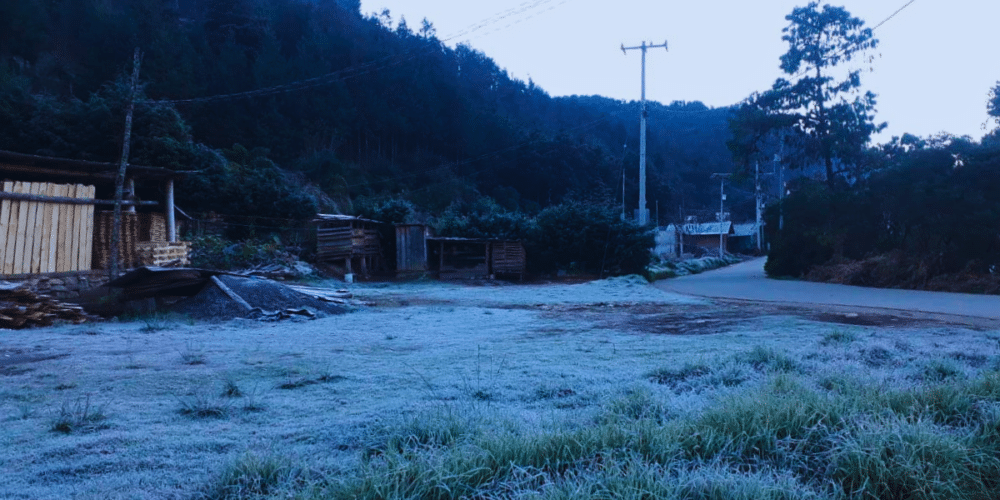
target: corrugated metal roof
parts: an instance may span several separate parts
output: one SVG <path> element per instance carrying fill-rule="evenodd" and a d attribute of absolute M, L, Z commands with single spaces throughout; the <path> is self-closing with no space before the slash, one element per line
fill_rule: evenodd
<path fill-rule="evenodd" d="M 757 233 L 757 225 L 754 221 L 749 223 L 742 223 L 734 224 L 733 230 L 734 232 L 733 236 L 741 237 L 742 236 L 755 236 Z"/>
<path fill-rule="evenodd" d="M 459 242 L 482 243 L 496 242 L 515 243 L 520 243 L 520 240 L 507 240 L 491 238 L 474 238 L 452 237 L 429 237 L 425 240 L 430 241 Z"/>
<path fill-rule="evenodd" d="M 685 234 L 692 235 L 708 235 L 731 234 L 733 223 L 726 220 L 726 222 L 719 222 L 692 224 L 684 224 L 684 230 Z"/>
<path fill-rule="evenodd" d="M 371 220 L 362 218 L 355 216 L 339 214 L 317 214 L 313 220 L 314 222 L 329 221 L 357 221 L 375 223 L 382 223 L 379 221 Z"/>

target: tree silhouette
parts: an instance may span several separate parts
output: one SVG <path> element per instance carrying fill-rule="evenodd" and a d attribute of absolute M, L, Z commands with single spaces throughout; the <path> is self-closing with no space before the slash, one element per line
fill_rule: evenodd
<path fill-rule="evenodd" d="M 786 18 L 790 23 L 783 31 L 783 40 L 788 43 L 788 50 L 781 58 L 781 68 L 790 79 L 778 78 L 771 90 L 760 96 L 759 104 L 772 113 L 783 113 L 793 118 L 792 131 L 799 136 L 803 149 L 799 158 L 800 166 L 821 162 L 825 169 L 827 187 L 833 189 L 836 185 L 837 174 L 847 172 L 859 162 L 872 134 L 883 129 L 885 124 L 874 124 L 876 97 L 872 92 L 861 93 L 860 70 L 852 70 L 840 81 L 831 75 L 838 64 L 851 60 L 862 52 L 876 47 L 878 43 L 862 20 L 851 16 L 843 7 L 821 6 L 815 1 L 804 7 L 797 7 Z"/>

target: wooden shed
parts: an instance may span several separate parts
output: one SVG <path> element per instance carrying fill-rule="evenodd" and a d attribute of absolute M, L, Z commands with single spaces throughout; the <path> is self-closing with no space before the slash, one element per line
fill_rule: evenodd
<path fill-rule="evenodd" d="M 522 278 L 526 267 L 526 255 L 522 244 L 517 241 L 486 239 L 456 238 L 433 238 L 427 238 L 428 270 L 434 272 L 442 279 L 457 278 L 485 278 L 499 276 L 508 276 Z"/>
<path fill-rule="evenodd" d="M 342 262 L 348 273 L 355 273 L 355 264 L 359 265 L 358 271 L 368 274 L 383 264 L 384 255 L 378 228 L 382 223 L 354 216 L 335 214 L 317 214 L 313 221 L 317 228 L 317 260 L 324 262 Z"/>
<path fill-rule="evenodd" d="M 9 276 L 94 270 L 106 268 L 110 255 L 111 214 L 114 183 L 118 173 L 119 164 L 54 158 L 0 151 L 0 270 L 0 275 Z M 185 264 L 190 244 L 177 241 L 173 212 L 173 182 L 186 173 L 162 168 L 130 165 L 127 169 L 127 199 L 123 200 L 123 235 L 119 251 L 124 268 L 142 265 L 159 265 L 172 260 Z M 164 188 L 164 200 L 138 200 L 135 194 L 137 184 L 149 193 L 157 184 Z"/>
<path fill-rule="evenodd" d="M 396 242 L 396 268 L 397 274 L 420 273 L 428 271 L 428 256 L 427 239 L 433 237 L 433 231 L 431 227 L 423 224 L 395 224 Z"/>

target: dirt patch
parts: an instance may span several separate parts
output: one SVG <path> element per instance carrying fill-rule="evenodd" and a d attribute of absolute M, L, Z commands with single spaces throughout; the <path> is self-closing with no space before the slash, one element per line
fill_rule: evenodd
<path fill-rule="evenodd" d="M 917 324 L 925 324 L 933 320 L 920 320 L 913 318 L 882 314 L 869 314 L 853 312 L 839 313 L 825 312 L 812 315 L 808 318 L 821 322 L 863 326 L 892 327 L 898 327 L 911 326 Z"/>
<path fill-rule="evenodd" d="M 424 298 L 409 296 L 401 296 L 387 295 L 374 299 L 366 297 L 365 300 L 371 302 L 373 305 L 384 308 L 397 308 L 417 306 L 456 305 L 455 301 L 439 299 Z"/>
<path fill-rule="evenodd" d="M 798 307 L 781 304 L 758 303 L 746 301 L 720 301 L 713 305 L 690 305 L 615 303 L 601 303 L 582 305 L 555 305 L 513 306 L 507 308 L 541 310 L 548 314 L 556 316 L 570 315 L 589 318 L 600 328 L 618 328 L 644 334 L 683 335 L 708 335 L 730 331 L 739 325 L 745 325 L 748 321 L 767 316 L 792 316 L 811 321 L 849 325 L 888 328 L 899 328 L 936 325 L 958 325 L 980 329 L 996 327 L 1000 323 L 990 320 L 988 324 L 981 324 L 968 318 L 936 314 L 833 306 Z M 549 336 L 566 332 L 546 331 Z"/>
<path fill-rule="evenodd" d="M 576 317 L 582 316 L 595 322 L 599 328 L 620 329 L 643 334 L 672 335 L 708 335 L 728 331 L 735 325 L 760 316 L 759 311 L 743 307 L 718 308 L 720 307 L 665 304 L 655 304 L 599 303 L 599 304 L 563 306 L 543 306 L 542 309 L 554 315 L 572 315 Z"/>
<path fill-rule="evenodd" d="M 676 335 L 708 335 L 726 332 L 732 329 L 736 324 L 745 323 L 746 319 L 758 316 L 747 314 L 743 311 L 729 311 L 716 309 L 703 311 L 688 311 L 684 310 L 634 316 L 625 322 L 634 330 L 642 333 L 653 334 Z"/>
<path fill-rule="evenodd" d="M 67 353 L 42 353 L 35 351 L 27 351 L 20 349 L 0 349 L 0 375 L 5 376 L 19 375 L 33 370 L 25 365 L 42 361 L 65 358 L 70 355 Z"/>

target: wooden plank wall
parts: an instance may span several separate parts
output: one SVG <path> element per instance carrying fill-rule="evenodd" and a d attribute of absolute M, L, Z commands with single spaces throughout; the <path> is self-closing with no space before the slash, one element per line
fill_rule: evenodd
<path fill-rule="evenodd" d="M 109 269 L 110 265 L 111 245 L 111 240 L 113 229 L 113 211 L 100 211 L 92 218 L 96 220 L 96 226 L 92 227 L 93 241 L 93 253 L 92 264 L 94 269 Z M 139 240 L 139 213 L 123 212 L 121 222 L 121 238 L 118 249 L 119 265 L 126 269 L 134 267 L 138 264 L 137 244 Z"/>
<path fill-rule="evenodd" d="M 4 199 L 0 205 L 0 248 L 0 274 L 7 275 L 73 271 L 91 269 L 94 206 Z M 96 191 L 95 186 L 77 185 L 60 185 L 48 183 L 32 183 L 16 181 L 3 181 L 2 187 L 5 192 L 89 199 L 93 199 Z"/>
<path fill-rule="evenodd" d="M 317 258 L 320 260 L 338 260 L 352 257 L 353 251 L 353 231 L 351 227 L 335 227 L 331 228 L 319 228 L 317 231 Z"/>

